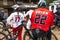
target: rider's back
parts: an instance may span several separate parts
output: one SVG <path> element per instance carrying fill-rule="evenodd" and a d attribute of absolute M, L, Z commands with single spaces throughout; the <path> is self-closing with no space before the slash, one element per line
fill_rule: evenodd
<path fill-rule="evenodd" d="M 50 28 L 52 24 L 53 26 L 54 21 L 53 23 L 54 16 L 53 13 L 46 8 L 39 8 L 37 9 L 33 12 L 31 17 L 32 27 L 30 28 L 35 29 L 40 29 L 46 31 L 48 31 Z"/>

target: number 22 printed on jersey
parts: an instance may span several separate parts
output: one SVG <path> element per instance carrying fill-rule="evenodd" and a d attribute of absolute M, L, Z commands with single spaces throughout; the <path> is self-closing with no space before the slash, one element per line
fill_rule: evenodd
<path fill-rule="evenodd" d="M 37 24 L 46 24 L 46 22 L 45 22 L 47 18 L 47 16 L 42 13 L 47 13 L 45 12 L 41 13 L 43 14 L 38 13 L 36 14 L 36 18 L 34 20 L 36 21 L 33 21 Z"/>

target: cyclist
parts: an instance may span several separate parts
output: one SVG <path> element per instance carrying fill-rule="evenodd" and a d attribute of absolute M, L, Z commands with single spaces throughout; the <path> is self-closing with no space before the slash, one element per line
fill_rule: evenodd
<path fill-rule="evenodd" d="M 10 25 L 13 31 L 13 37 L 17 31 L 19 31 L 18 38 L 18 40 L 22 40 L 22 31 L 23 27 L 19 26 L 22 25 L 22 21 L 24 20 L 24 17 L 22 13 L 20 8 L 19 7 L 15 10 L 17 11 L 12 13 L 11 14 L 7 19 L 7 24 Z"/>
<path fill-rule="evenodd" d="M 37 40 L 36 31 L 36 29 L 39 29 L 40 30 L 39 34 L 41 35 L 46 34 L 48 40 L 51 40 L 51 27 L 54 23 L 54 17 L 53 13 L 46 8 L 46 3 L 47 2 L 43 1 L 39 3 L 38 8 L 33 11 L 29 11 L 26 13 L 31 15 L 29 15 L 31 26 L 30 28 L 33 29 L 32 32 L 33 36 L 34 36 L 33 40 Z M 29 29 L 29 28 L 28 27 L 28 29 Z"/>
<path fill-rule="evenodd" d="M 56 24 L 54 25 L 58 26 L 58 22 L 60 19 L 60 8 L 57 8 L 57 11 L 55 12 Z"/>
<path fill-rule="evenodd" d="M 4 12 L 1 10 L 0 11 L 0 22 L 4 20 L 5 20 Z"/>
<path fill-rule="evenodd" d="M 4 15 L 4 11 L 2 10 L 0 10 L 0 23 L 3 23 L 5 26 L 5 21 L 6 17 Z"/>

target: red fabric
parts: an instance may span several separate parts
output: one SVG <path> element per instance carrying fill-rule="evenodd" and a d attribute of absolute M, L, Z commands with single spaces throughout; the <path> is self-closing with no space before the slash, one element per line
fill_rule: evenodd
<path fill-rule="evenodd" d="M 18 28 L 13 28 L 11 27 L 13 31 L 13 36 L 16 35 L 14 33 L 17 33 L 15 32 L 20 31 L 18 35 L 18 40 L 22 40 L 22 29 L 24 28 L 16 27 Z"/>
<path fill-rule="evenodd" d="M 18 40 L 22 40 L 22 29 L 20 29 L 19 36 L 18 35 Z"/>
<path fill-rule="evenodd" d="M 20 21 L 20 17 L 18 15 L 15 19 L 15 23 L 18 19 L 18 23 Z"/>
<path fill-rule="evenodd" d="M 45 8 L 40 8 L 36 9 L 32 14 L 31 19 L 32 26 L 30 27 L 33 29 L 40 29 L 46 31 L 48 31 L 50 28 L 54 23 L 54 16 L 52 12 Z"/>

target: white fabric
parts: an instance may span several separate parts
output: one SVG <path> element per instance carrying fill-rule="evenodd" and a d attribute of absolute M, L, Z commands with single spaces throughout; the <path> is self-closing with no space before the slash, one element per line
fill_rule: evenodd
<path fill-rule="evenodd" d="M 12 24 L 14 28 L 15 28 L 22 24 L 21 22 L 25 19 L 24 18 L 23 14 L 19 12 L 19 16 L 20 20 L 18 22 L 18 18 L 16 21 L 16 17 L 18 16 L 18 13 L 16 12 L 12 13 L 7 19 L 7 21 L 8 25 L 11 21 L 12 19 L 13 21 L 13 23 Z"/>
<path fill-rule="evenodd" d="M 55 4 L 54 7 L 53 12 L 54 14 L 57 10 L 56 11 L 57 6 Z"/>
<path fill-rule="evenodd" d="M 31 17 L 33 10 L 29 10 L 24 16 L 26 17 L 28 14 L 30 19 Z M 26 25 L 27 29 L 30 29 L 31 23 L 29 19 Z"/>
<path fill-rule="evenodd" d="M 52 6 L 49 6 L 49 10 L 52 11 Z"/>
<path fill-rule="evenodd" d="M 26 25 L 27 29 L 30 29 L 31 24 L 30 19 L 29 19 Z"/>
<path fill-rule="evenodd" d="M 16 5 L 10 6 L 16 10 L 19 6 L 20 7 L 18 4 L 14 4 Z"/>

